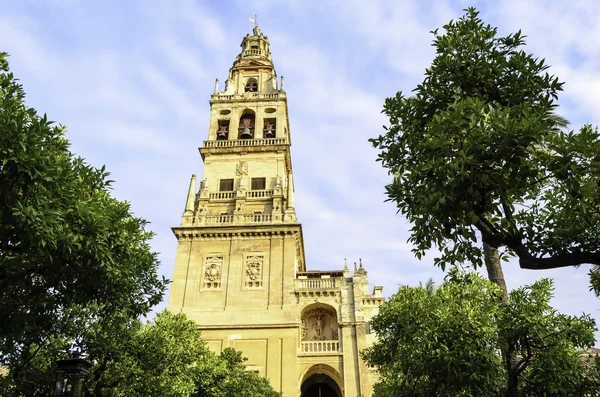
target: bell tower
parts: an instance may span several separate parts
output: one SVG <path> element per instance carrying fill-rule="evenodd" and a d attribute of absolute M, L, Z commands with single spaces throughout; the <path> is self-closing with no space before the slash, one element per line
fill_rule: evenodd
<path fill-rule="evenodd" d="M 368 293 L 367 273 L 361 263 L 352 276 L 347 265 L 336 271 L 307 271 L 305 263 L 302 228 L 294 209 L 294 186 L 290 148 L 291 140 L 287 101 L 282 78 L 278 79 L 271 56 L 269 39 L 255 25 L 252 35 L 246 35 L 241 42 L 241 50 L 230 69 L 222 91 L 218 79 L 210 99 L 210 119 L 207 135 L 199 149 L 205 170 L 199 181 L 192 175 L 180 225 L 172 228 L 178 242 L 168 308 L 172 312 L 182 312 L 195 322 L 211 349 L 218 352 L 229 346 L 241 351 L 249 359 L 246 364 L 248 369 L 268 378 L 272 386 L 286 397 L 319 395 L 340 397 L 371 394 L 372 373 L 361 360 L 359 352 L 374 339 L 369 330 L 369 321 L 384 300 L 379 287 Z"/>

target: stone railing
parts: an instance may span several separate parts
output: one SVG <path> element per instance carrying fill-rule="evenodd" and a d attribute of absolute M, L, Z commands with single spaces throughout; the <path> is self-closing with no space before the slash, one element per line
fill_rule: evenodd
<path fill-rule="evenodd" d="M 243 215 L 210 215 L 197 218 L 195 223 L 201 225 L 213 226 L 224 225 L 255 224 L 273 223 L 273 215 L 269 214 L 245 214 Z M 280 218 L 278 222 L 282 222 Z"/>
<path fill-rule="evenodd" d="M 339 341 L 303 341 L 302 340 L 300 348 L 300 353 L 311 354 L 338 353 L 340 351 L 339 346 Z"/>
<path fill-rule="evenodd" d="M 312 279 L 297 279 L 297 289 L 332 289 L 336 287 L 335 278 L 316 278 Z"/>
<path fill-rule="evenodd" d="M 270 214 L 253 214 L 251 215 L 243 215 L 244 223 L 270 223 L 272 220 L 272 215 Z"/>
<path fill-rule="evenodd" d="M 213 192 L 209 194 L 209 198 L 212 199 L 231 199 L 235 198 L 236 192 L 234 191 L 226 191 L 224 192 Z"/>
<path fill-rule="evenodd" d="M 269 93 L 246 92 L 242 94 L 233 94 L 229 95 L 225 94 L 214 94 L 210 97 L 212 101 L 234 101 L 253 100 L 260 99 L 275 100 L 281 98 L 286 98 L 286 94 L 281 92 Z"/>
<path fill-rule="evenodd" d="M 246 192 L 246 197 L 251 198 L 269 198 L 273 196 L 273 190 L 250 190 Z"/>
<path fill-rule="evenodd" d="M 205 141 L 203 143 L 205 148 L 226 147 L 239 147 L 271 145 L 282 145 L 288 143 L 286 138 L 269 138 L 265 139 L 245 139 L 227 140 Z"/>
<path fill-rule="evenodd" d="M 268 56 L 268 53 L 265 51 L 258 49 L 249 49 L 251 50 L 247 50 L 243 51 L 243 56 Z"/>
<path fill-rule="evenodd" d="M 234 220 L 234 216 L 232 215 L 216 215 L 212 216 L 205 216 L 203 219 L 205 225 L 211 225 L 228 224 L 232 224 Z"/>

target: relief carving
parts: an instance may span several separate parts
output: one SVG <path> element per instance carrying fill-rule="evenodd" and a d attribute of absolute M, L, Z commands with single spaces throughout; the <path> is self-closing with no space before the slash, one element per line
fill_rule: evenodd
<path fill-rule="evenodd" d="M 262 267 L 264 259 L 263 255 L 256 255 L 252 256 L 248 256 L 246 259 L 246 277 L 245 286 L 251 288 L 262 287 Z"/>
<path fill-rule="evenodd" d="M 236 175 L 239 176 L 244 176 L 248 175 L 248 165 L 247 161 L 239 161 L 236 168 Z"/>
<path fill-rule="evenodd" d="M 204 281 L 205 287 L 217 287 L 220 285 L 222 264 L 223 264 L 223 256 L 210 256 L 205 259 Z"/>

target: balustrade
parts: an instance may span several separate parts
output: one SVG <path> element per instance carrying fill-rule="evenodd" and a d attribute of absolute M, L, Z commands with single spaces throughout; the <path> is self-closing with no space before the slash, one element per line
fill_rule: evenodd
<path fill-rule="evenodd" d="M 223 147 L 240 147 L 270 145 L 280 145 L 288 143 L 286 138 L 268 138 L 266 139 L 247 139 L 225 140 L 208 141 L 204 141 L 204 148 Z"/>
<path fill-rule="evenodd" d="M 225 192 L 214 192 L 210 193 L 209 198 L 212 199 L 231 199 L 235 197 L 236 192 L 234 191 L 227 191 Z"/>
<path fill-rule="evenodd" d="M 273 190 L 251 190 L 246 192 L 246 196 L 249 198 L 268 198 L 272 197 L 273 193 Z"/>
<path fill-rule="evenodd" d="M 300 285 L 299 288 L 302 289 L 331 289 L 335 288 L 335 278 L 316 278 L 314 279 L 299 279 L 298 281 Z"/>
<path fill-rule="evenodd" d="M 325 340 L 325 341 L 301 341 L 300 351 L 301 353 L 316 354 L 331 353 L 335 353 L 339 352 L 339 341 L 330 341 Z"/>
<path fill-rule="evenodd" d="M 211 96 L 211 101 L 220 101 L 243 100 L 268 99 L 277 99 L 281 97 L 285 99 L 285 93 L 281 93 L 277 92 L 273 93 L 264 93 L 250 92 L 246 92 L 242 94 L 234 94 L 230 95 L 222 94 L 215 94 Z"/>

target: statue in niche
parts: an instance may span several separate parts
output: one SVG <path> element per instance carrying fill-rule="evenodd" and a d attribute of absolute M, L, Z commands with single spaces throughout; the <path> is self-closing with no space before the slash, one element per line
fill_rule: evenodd
<path fill-rule="evenodd" d="M 304 312 L 301 319 L 302 323 L 302 340 L 307 341 L 337 340 L 337 324 L 335 311 L 320 307 L 309 311 Z"/>
<path fill-rule="evenodd" d="M 315 325 L 314 327 L 315 331 L 315 335 L 314 339 L 317 340 L 324 340 L 326 339 L 324 334 L 325 330 L 325 316 L 326 315 L 322 314 L 321 315 L 317 315 L 315 318 Z"/>

